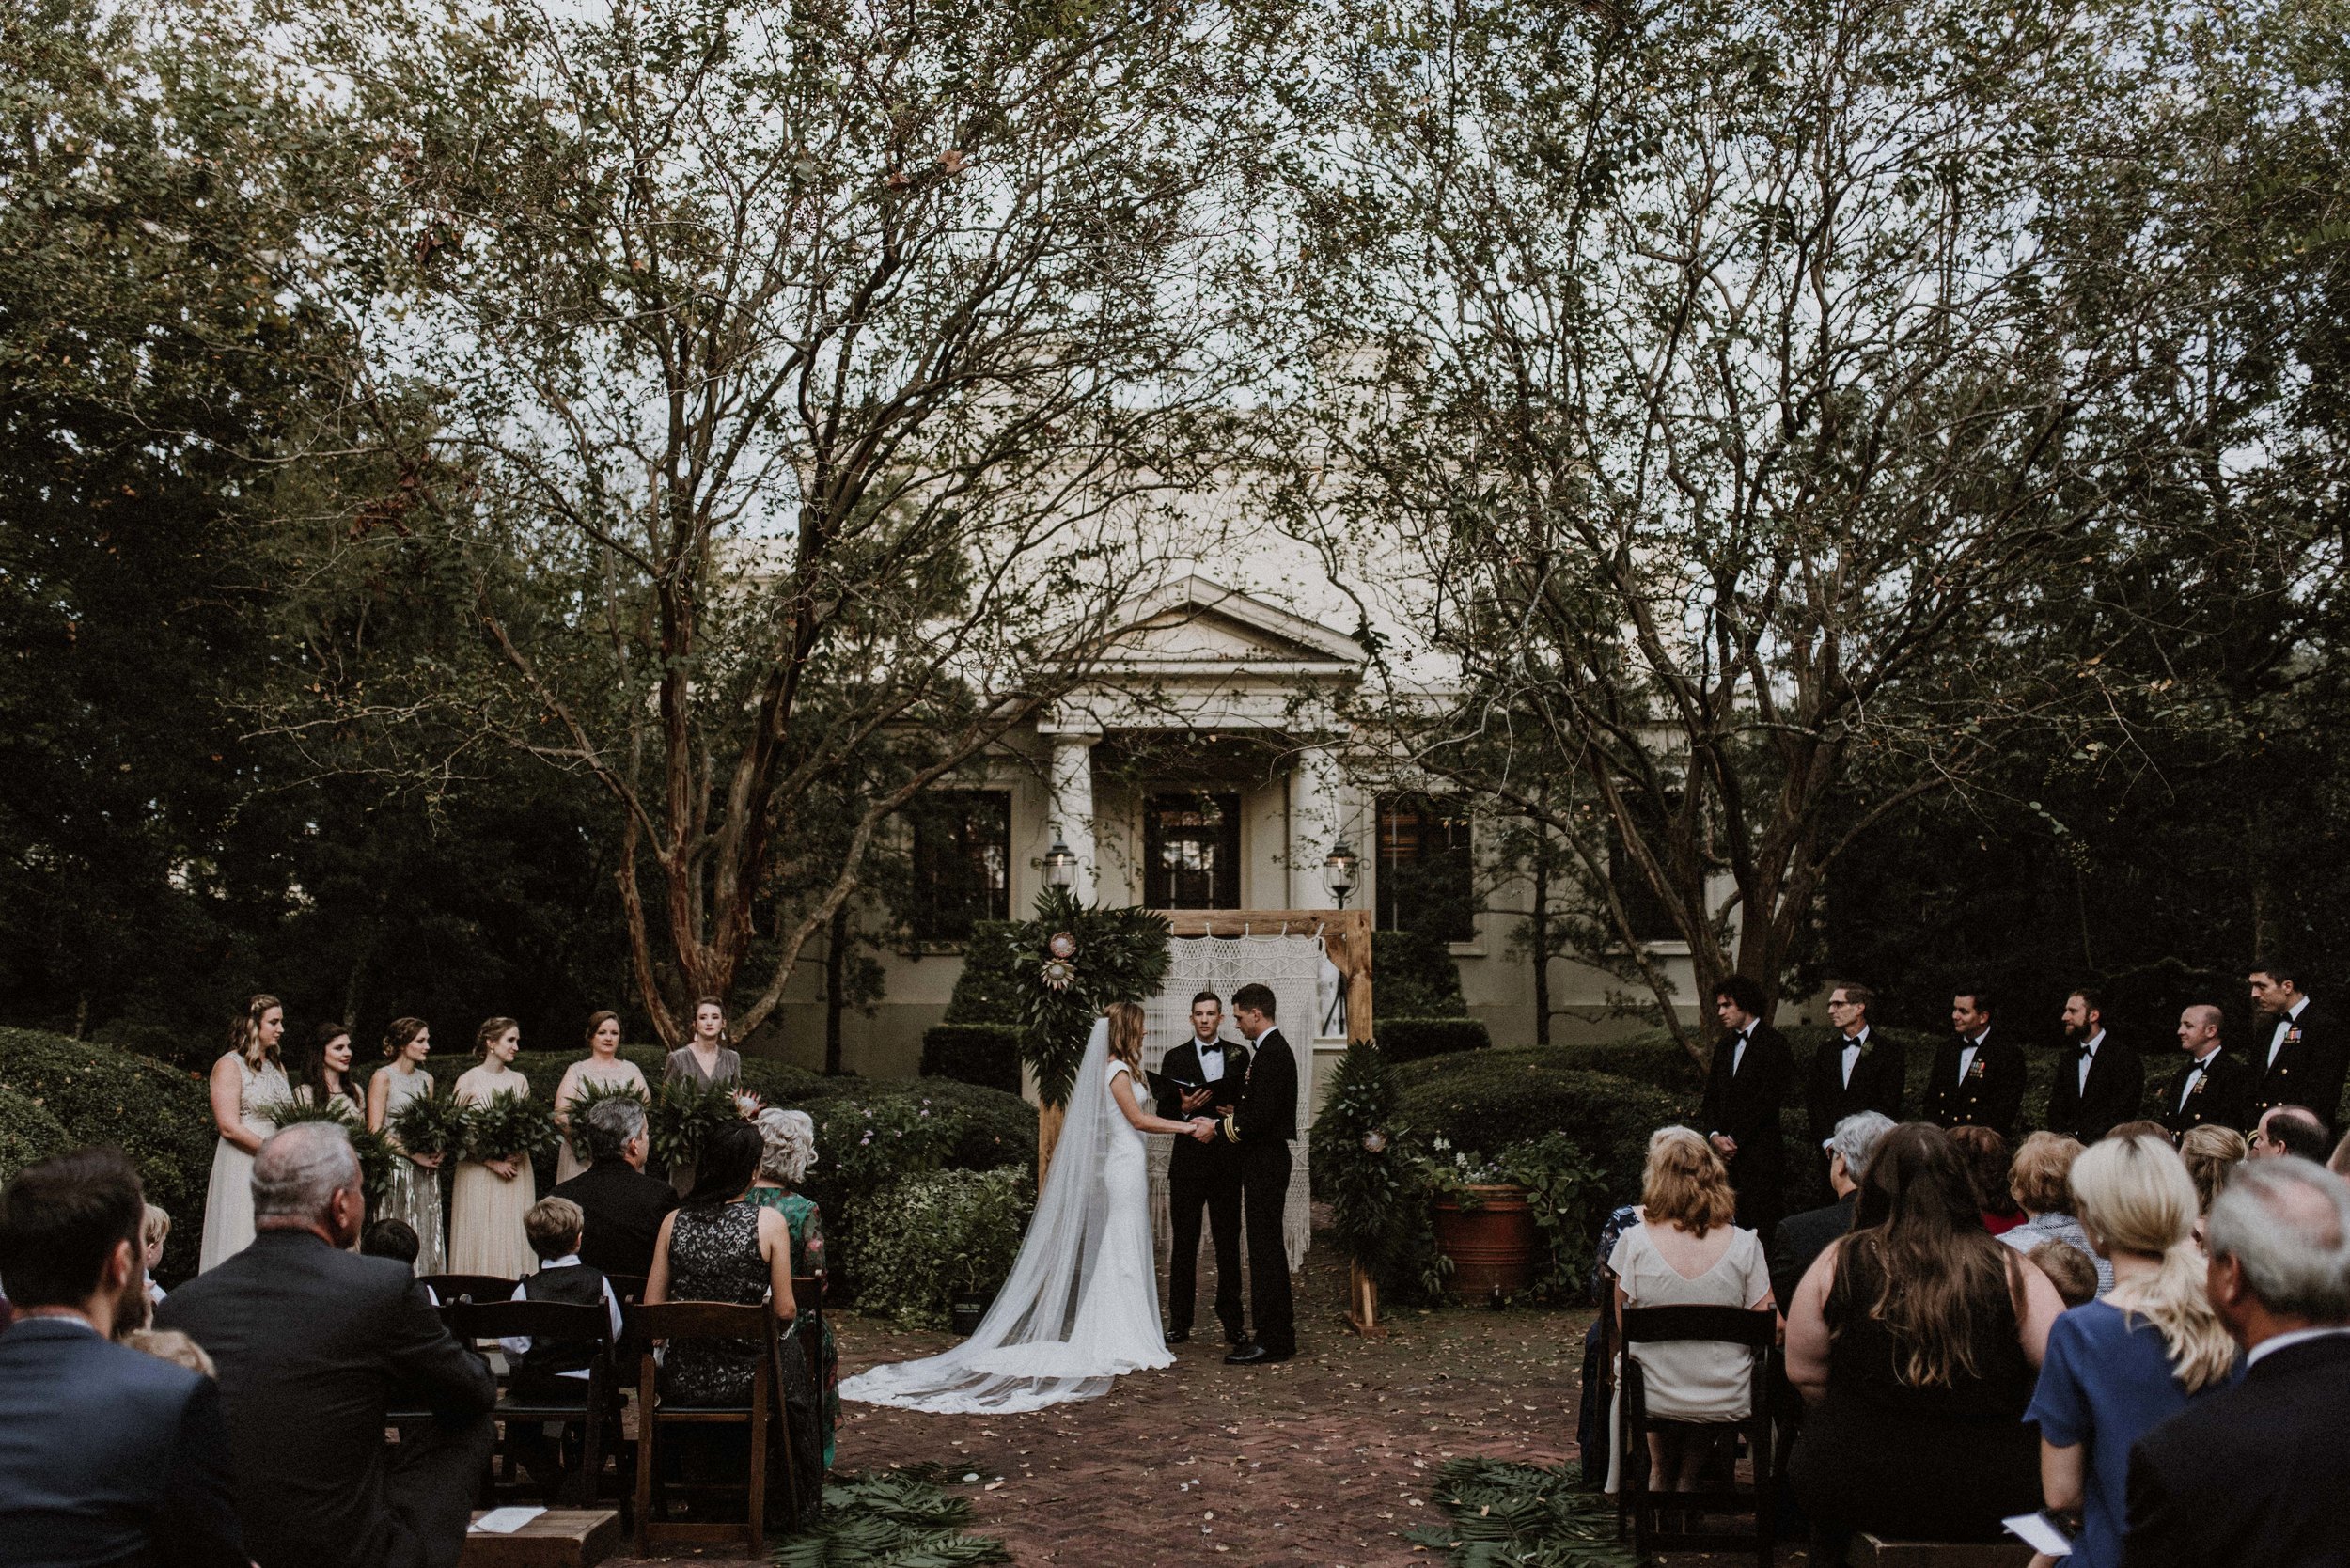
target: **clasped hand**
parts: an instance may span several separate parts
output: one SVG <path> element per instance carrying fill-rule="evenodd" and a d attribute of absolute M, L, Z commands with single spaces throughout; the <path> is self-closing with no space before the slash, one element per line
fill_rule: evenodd
<path fill-rule="evenodd" d="M 1218 1130 L 1216 1121 L 1205 1117 L 1198 1117 L 1191 1120 L 1188 1135 L 1202 1142 L 1213 1141 Z"/>

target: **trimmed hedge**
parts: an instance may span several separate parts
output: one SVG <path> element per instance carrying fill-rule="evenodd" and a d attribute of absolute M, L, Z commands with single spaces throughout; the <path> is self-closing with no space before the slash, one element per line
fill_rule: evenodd
<path fill-rule="evenodd" d="M 0 1087 L 0 1184 L 24 1167 L 75 1146 L 61 1123 L 39 1103 L 18 1090 Z"/>
<path fill-rule="evenodd" d="M 1658 1126 L 1686 1121 L 1695 1112 L 1696 1095 L 1675 1095 L 1632 1079 L 1587 1070 L 1575 1062 L 1574 1048 L 1520 1046 L 1452 1054 L 1395 1067 L 1399 1120 L 1422 1143 L 1442 1136 L 1456 1149 L 1485 1156 L 1555 1132 L 1565 1133 L 1590 1161 L 1617 1202 L 1636 1201 L 1649 1137 Z"/>
<path fill-rule="evenodd" d="M 1392 1065 L 1449 1054 L 1488 1049 L 1492 1044 L 1490 1030 L 1482 1020 L 1453 1016 L 1423 1017 L 1401 1016 L 1375 1022 L 1374 1034 L 1383 1057 Z"/>
<path fill-rule="evenodd" d="M 159 1274 L 167 1284 L 194 1274 L 200 1251 L 204 1207 L 216 1139 L 205 1079 L 140 1056 L 30 1029 L 0 1028 L 0 1084 L 37 1103 L 55 1119 L 71 1144 L 105 1144 L 121 1148 L 138 1167 L 149 1200 L 172 1215 L 173 1227 Z"/>
<path fill-rule="evenodd" d="M 1019 966 L 1018 922 L 984 921 L 977 923 L 964 949 L 964 965 L 956 980 L 943 1022 L 949 1024 L 980 1024 L 1019 1025 L 1024 1012 Z"/>
<path fill-rule="evenodd" d="M 1416 932 L 1382 929 L 1372 933 L 1372 953 L 1378 1003 L 1400 1018 L 1464 1017 L 1467 1011 L 1457 961 L 1445 939 Z"/>
<path fill-rule="evenodd" d="M 948 1169 L 914 1176 L 874 1192 L 867 1219 L 842 1255 L 849 1271 L 866 1280 L 859 1309 L 914 1327 L 946 1327 L 953 1294 L 966 1289 L 988 1292 L 1000 1288 L 1017 1256 L 1034 1204 L 1033 1182 L 1026 1169 L 1010 1167 L 985 1171 Z"/>
<path fill-rule="evenodd" d="M 945 1078 L 1018 1094 L 1021 1087 L 1021 1065 L 1018 1050 L 1019 1030 L 1013 1026 L 995 1024 L 941 1024 L 924 1031 L 919 1073 L 925 1078 Z"/>

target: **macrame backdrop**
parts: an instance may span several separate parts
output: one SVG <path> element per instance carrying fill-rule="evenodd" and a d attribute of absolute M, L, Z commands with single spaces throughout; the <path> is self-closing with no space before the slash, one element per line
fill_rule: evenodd
<path fill-rule="evenodd" d="M 1300 1137 L 1291 1143 L 1292 1173 L 1284 1218 L 1284 1246 L 1292 1272 L 1302 1265 L 1309 1237 L 1309 1181 L 1305 1133 L 1312 1113 L 1312 1048 L 1320 1015 L 1318 1006 L 1334 972 L 1318 934 L 1247 935 L 1237 937 L 1178 937 L 1169 939 L 1171 964 L 1164 988 L 1145 1004 L 1144 1066 L 1155 1074 L 1167 1051 L 1190 1038 L 1189 1010 L 1194 995 L 1212 989 L 1225 1003 L 1225 1039 L 1241 1041 L 1231 1018 L 1231 996 L 1252 980 L 1269 986 L 1277 998 L 1277 1022 L 1294 1055 L 1300 1103 L 1296 1110 Z M 1150 1189 L 1153 1229 L 1162 1263 L 1170 1244 L 1171 1223 L 1167 1177 L 1171 1139 L 1150 1139 Z M 1201 1247 L 1210 1249 L 1212 1237 L 1203 1224 Z"/>

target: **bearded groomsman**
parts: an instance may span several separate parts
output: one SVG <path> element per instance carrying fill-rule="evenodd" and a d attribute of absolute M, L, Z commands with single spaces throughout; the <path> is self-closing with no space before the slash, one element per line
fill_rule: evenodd
<path fill-rule="evenodd" d="M 1822 1147 L 1843 1117 L 1872 1109 L 1898 1122 L 1901 1119 L 1905 1077 L 1905 1054 L 1902 1044 L 1874 1035 L 1872 1016 L 1873 994 L 1866 985 L 1840 982 L 1832 990 L 1826 1007 L 1835 1034 L 1819 1047 L 1806 1074 L 1805 1092 L 1811 1146 Z"/>
<path fill-rule="evenodd" d="M 1784 1153 L 1780 1116 L 1794 1073 L 1792 1050 L 1782 1035 L 1760 1017 L 1765 1002 L 1761 986 L 1750 978 L 1732 975 L 1716 986 L 1715 1010 L 1725 1032 L 1715 1050 L 1703 1100 L 1700 1123 L 1709 1129 L 1709 1139 L 1725 1163 L 1736 1196 L 1736 1223 L 1769 1238 L 1783 1214 Z"/>
<path fill-rule="evenodd" d="M 2115 1124 L 2138 1118 L 2144 1090 L 2144 1066 L 2137 1050 L 2109 1037 L 2103 1025 L 2101 995 L 2084 987 L 2070 994 L 2061 1017 L 2069 1048 L 2061 1055 L 2050 1089 L 2047 1129 L 2073 1137 L 2084 1145 L 2096 1143 Z"/>
<path fill-rule="evenodd" d="M 1965 1125 L 1985 1126 L 2012 1139 L 2025 1088 L 2027 1067 L 2021 1047 L 2004 1038 L 1994 1039 L 1992 995 L 1986 987 L 1972 984 L 1954 995 L 1951 1010 L 1952 1037 L 1936 1048 L 1922 1105 L 1923 1118 L 1946 1129 Z"/>
<path fill-rule="evenodd" d="M 2162 1104 L 2162 1120 L 2174 1140 L 2194 1126 L 2212 1123 L 2241 1132 L 2255 1122 L 2250 1102 L 2257 1081 L 2253 1070 L 2221 1047 L 2221 1009 L 2205 1004 L 2189 1006 L 2182 1011 L 2177 1031 L 2179 1045 L 2189 1060 L 2169 1084 Z"/>
<path fill-rule="evenodd" d="M 2278 1105 L 2299 1105 L 2312 1109 L 2326 1125 L 2329 1140 L 2337 1135 L 2338 1112 L 2350 1058 L 2350 1037 L 2337 1030 L 2329 1014 L 2315 1006 L 2300 986 L 2298 972 L 2275 961 L 2263 961 L 2249 971 L 2250 998 L 2257 1011 L 2251 1064 L 2258 1075 L 2252 1100 L 2252 1120 Z"/>

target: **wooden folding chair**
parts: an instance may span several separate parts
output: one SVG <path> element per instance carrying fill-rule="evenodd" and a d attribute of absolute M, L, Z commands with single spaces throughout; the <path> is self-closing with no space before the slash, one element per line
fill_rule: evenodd
<path fill-rule="evenodd" d="M 421 1278 L 421 1281 L 433 1293 L 434 1299 L 443 1306 L 470 1302 L 475 1304 L 506 1301 L 512 1296 L 518 1280 L 492 1276 L 468 1274 L 444 1274 Z"/>
<path fill-rule="evenodd" d="M 635 1555 L 646 1556 L 654 1543 L 705 1544 L 746 1537 L 749 1555 L 763 1558 L 768 1440 L 780 1353 L 777 1321 L 768 1304 L 680 1302 L 637 1307 L 634 1325 L 639 1347 L 635 1529 Z M 745 1525 L 657 1520 L 657 1435 L 663 1427 L 682 1424 L 741 1424 L 749 1428 L 750 1448 Z M 658 1395 L 653 1342 L 711 1340 L 757 1341 L 761 1348 L 747 1404 L 724 1406 L 686 1406 L 665 1403 Z"/>
<path fill-rule="evenodd" d="M 810 1384 L 819 1402 L 822 1399 L 822 1299 L 826 1278 L 824 1273 L 794 1275 L 791 1281 L 796 1318 L 796 1335 L 809 1372 Z"/>
<path fill-rule="evenodd" d="M 518 1424 L 558 1422 L 584 1428 L 581 1466 L 571 1485 L 572 1500 L 583 1508 L 593 1504 L 595 1482 L 602 1471 L 606 1420 L 618 1427 L 619 1399 L 610 1319 L 605 1306 L 525 1300 L 486 1303 L 457 1303 L 443 1310 L 444 1320 L 461 1341 L 468 1342 L 514 1337 L 558 1340 L 597 1347 L 581 1388 L 581 1402 L 571 1403 L 530 1392 L 516 1394 L 509 1382 L 491 1414 L 509 1430 L 501 1447 L 509 1481 L 514 1458 L 511 1428 Z"/>
<path fill-rule="evenodd" d="M 1773 1310 L 1690 1305 L 1623 1309 L 1622 1318 L 1622 1419 L 1617 1432 L 1620 1512 L 1631 1514 L 1636 1555 L 1644 1560 L 1660 1551 L 1753 1550 L 1759 1564 L 1770 1568 L 1776 1546 L 1777 1506 L 1772 1479 L 1770 1374 L 1777 1341 L 1777 1313 Z M 1644 1380 L 1633 1348 L 1642 1343 L 1707 1342 L 1739 1345 L 1751 1352 L 1748 1416 L 1734 1425 L 1746 1436 L 1753 1466 L 1753 1484 L 1741 1486 L 1733 1478 L 1725 1485 L 1686 1492 L 1652 1492 L 1649 1488 L 1648 1432 L 1653 1427 L 1720 1428 L 1724 1423 L 1690 1423 L 1653 1419 L 1646 1411 Z M 1660 1514 L 1667 1509 L 1702 1514 L 1752 1515 L 1753 1533 L 1663 1529 Z"/>

